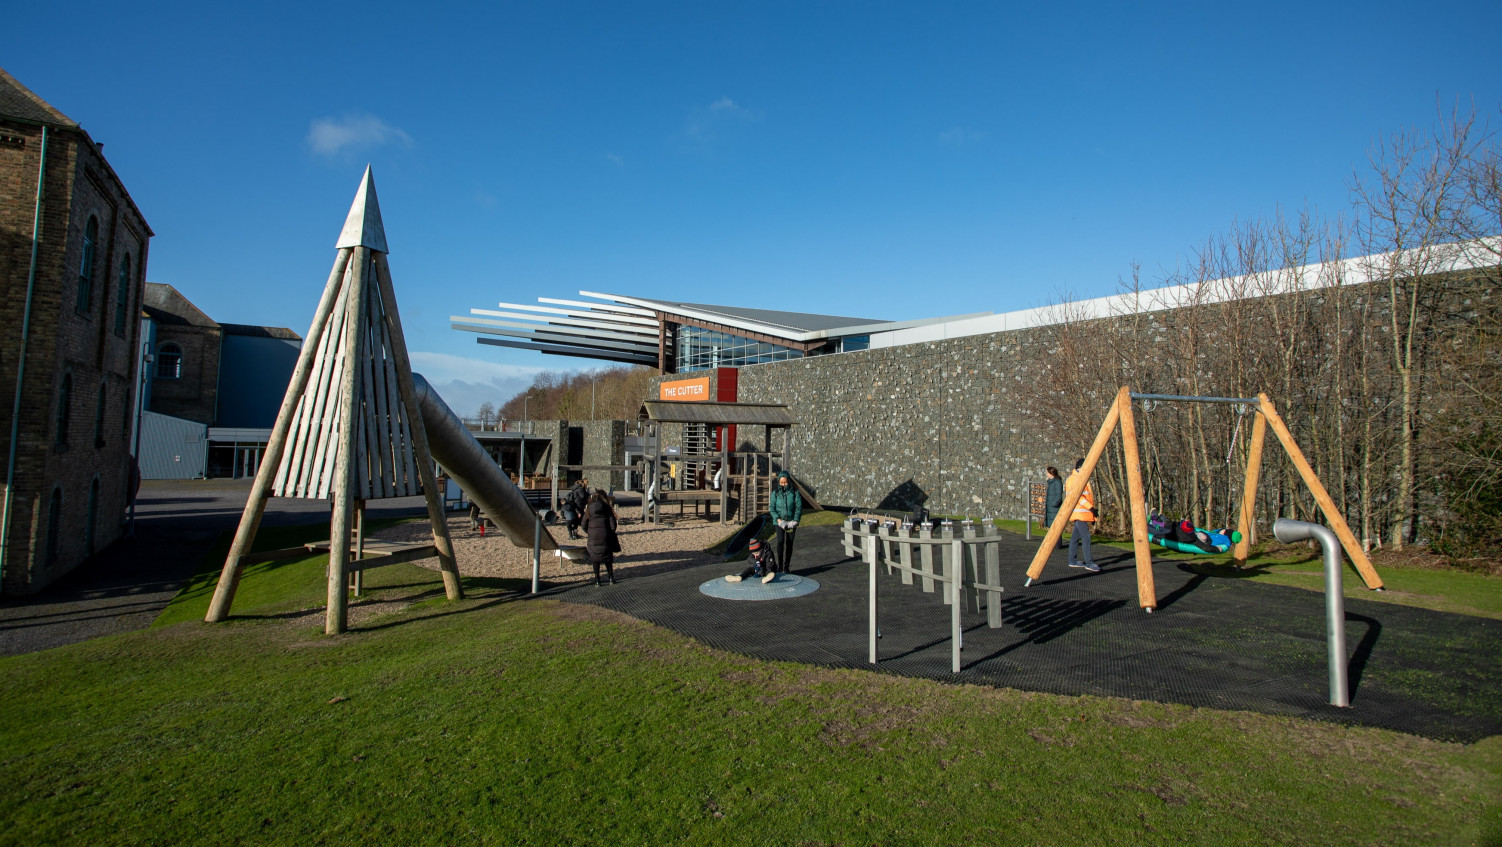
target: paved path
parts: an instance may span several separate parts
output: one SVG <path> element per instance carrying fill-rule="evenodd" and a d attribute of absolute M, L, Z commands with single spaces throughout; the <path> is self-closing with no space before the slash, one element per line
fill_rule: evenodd
<path fill-rule="evenodd" d="M 137 501 L 135 536 L 121 539 L 37 595 L 0 600 L 0 656 L 27 653 L 149 626 L 189 577 L 198 570 L 220 533 L 235 530 L 249 494 L 251 480 L 146 481 Z M 296 525 L 327 520 L 328 510 L 323 501 L 272 499 L 262 526 Z M 366 513 L 373 518 L 426 514 L 422 497 L 411 497 L 373 503 Z"/>
<path fill-rule="evenodd" d="M 964 612 L 962 672 L 951 674 L 950 610 L 939 598 L 884 572 L 878 577 L 881 631 L 878 670 L 903 675 L 1069 695 L 1087 694 L 1269 713 L 1379 727 L 1468 743 L 1502 731 L 1502 621 L 1348 598 L 1345 605 L 1352 709 L 1328 706 L 1324 594 L 1241 579 L 1202 577 L 1173 561 L 1154 564 L 1160 608 L 1150 616 L 1138 608 L 1132 554 L 1098 545 L 1099 575 L 1068 568 L 1063 551 L 1054 555 L 1040 581 L 1025 589 L 1022 577 L 1037 543 L 1002 534 L 1003 627 L 988 629 L 984 613 Z M 719 564 L 560 592 L 560 600 L 605 606 L 669 628 L 718 648 L 755 657 L 834 667 L 867 668 L 867 565 L 844 556 L 837 527 L 806 527 L 799 532 L 794 572 L 817 579 L 822 588 L 801 598 L 743 603 L 705 596 L 698 585 L 737 569 Z"/>

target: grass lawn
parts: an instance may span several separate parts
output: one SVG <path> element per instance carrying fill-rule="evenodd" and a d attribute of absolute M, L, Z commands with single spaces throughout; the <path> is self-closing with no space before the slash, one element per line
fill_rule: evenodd
<path fill-rule="evenodd" d="M 465 602 L 446 603 L 437 574 L 407 565 L 369 573 L 370 596 L 352 604 L 353 633 L 323 636 L 322 597 L 322 557 L 248 571 L 230 623 L 202 624 L 208 585 L 190 585 L 153 629 L 0 660 L 7 694 L 0 731 L 6 803 L 0 821 L 2 844 L 781 844 L 1114 843 L 1491 844 L 1502 838 L 1502 737 L 1465 747 L 1386 732 L 1259 715 L 1093 697 L 1062 697 L 758 661 L 712 650 L 668 631 L 593 607 L 517 598 L 514 585 L 470 579 Z"/>

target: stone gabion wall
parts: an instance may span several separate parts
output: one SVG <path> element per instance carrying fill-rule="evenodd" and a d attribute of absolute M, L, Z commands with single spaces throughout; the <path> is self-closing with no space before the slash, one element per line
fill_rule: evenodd
<path fill-rule="evenodd" d="M 619 465 L 623 461 L 625 449 L 626 422 L 622 420 L 594 420 L 576 422 L 583 432 L 583 453 L 580 463 L 587 465 Z M 584 476 L 590 479 L 591 488 L 603 487 L 618 490 L 624 487 L 624 472 L 585 471 Z"/>
<path fill-rule="evenodd" d="M 739 396 L 743 402 L 787 403 L 800 424 L 793 428 L 791 469 L 824 505 L 909 509 L 920 502 L 933 512 L 988 517 L 1021 518 L 1027 482 L 1043 479 L 1045 465 L 1065 466 L 1067 450 L 1054 443 L 1026 400 L 1033 395 L 1034 363 L 1054 354 L 1054 334 L 1048 327 L 745 367 L 740 370 Z"/>

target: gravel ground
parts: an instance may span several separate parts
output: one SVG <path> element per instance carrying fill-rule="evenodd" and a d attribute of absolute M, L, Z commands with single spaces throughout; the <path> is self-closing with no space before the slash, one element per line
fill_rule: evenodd
<path fill-rule="evenodd" d="M 673 519 L 673 523 L 644 524 L 639 506 L 618 507 L 621 553 L 616 554 L 614 568 L 617 578 L 654 574 L 717 561 L 721 556 L 702 552 L 741 527 L 687 517 Z M 530 579 L 531 573 L 531 549 L 515 547 L 500 530 L 490 527 L 483 538 L 464 515 L 450 516 L 448 523 L 460 574 L 466 576 Z M 540 579 L 553 584 L 592 580 L 594 574 L 589 563 L 551 555 L 545 551 L 540 568 Z M 431 525 L 426 519 L 389 527 L 370 536 L 400 542 L 419 542 L 431 539 Z M 569 541 L 565 527 L 561 524 L 547 527 L 562 547 L 583 546 L 583 540 Z M 415 563 L 436 571 L 437 559 L 427 559 Z"/>

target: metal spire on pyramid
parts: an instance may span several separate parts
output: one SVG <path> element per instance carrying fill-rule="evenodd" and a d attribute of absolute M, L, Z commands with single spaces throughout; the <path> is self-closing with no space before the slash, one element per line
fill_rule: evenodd
<path fill-rule="evenodd" d="M 336 245 L 338 254 L 306 338 L 206 619 L 220 622 L 228 613 L 243 565 L 272 558 L 308 555 L 304 547 L 248 555 L 269 496 L 333 500 L 326 631 L 332 634 L 345 630 L 348 574 L 354 572 L 357 593 L 362 569 L 371 566 L 362 534 L 365 500 L 425 494 L 433 530 L 433 544 L 381 549 L 380 565 L 438 556 L 448 598 L 460 599 L 461 591 L 424 425 L 418 408 L 411 369 L 386 256 L 388 248 L 371 169 L 368 165 Z"/>

